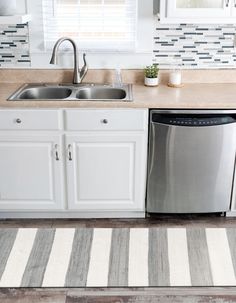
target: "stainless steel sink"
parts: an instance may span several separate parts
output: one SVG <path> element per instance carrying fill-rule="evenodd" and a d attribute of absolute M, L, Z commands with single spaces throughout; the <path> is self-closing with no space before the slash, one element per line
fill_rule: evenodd
<path fill-rule="evenodd" d="M 92 87 L 88 87 L 90 88 L 86 88 L 80 89 L 76 95 L 76 98 L 80 99 L 95 100 L 103 100 L 120 99 L 125 99 L 127 94 L 125 90 L 120 88 L 116 88 Z"/>
<path fill-rule="evenodd" d="M 37 100 L 43 99 L 41 100 L 48 99 L 55 99 L 55 100 L 59 99 L 63 99 L 67 98 L 71 95 L 72 91 L 71 89 L 62 87 L 33 87 L 29 88 L 26 88 L 21 91 L 17 96 L 17 99 L 24 100 L 33 99 L 31 100 L 39 99 Z"/>
<path fill-rule="evenodd" d="M 77 101 L 132 101 L 132 84 L 124 84 L 120 86 L 97 84 L 80 84 L 76 85 L 70 84 L 30 84 L 26 84 L 19 89 L 12 95 L 7 99 L 10 101 L 26 101 L 34 100 L 47 101 L 45 100 Z"/>

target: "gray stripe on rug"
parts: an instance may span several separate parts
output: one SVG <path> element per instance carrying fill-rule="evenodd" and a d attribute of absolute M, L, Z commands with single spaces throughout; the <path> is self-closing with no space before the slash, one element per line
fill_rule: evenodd
<path fill-rule="evenodd" d="M 149 249 L 148 256 L 149 278 L 149 286 L 170 286 L 169 262 L 168 257 L 168 250 L 167 233 L 167 229 L 163 228 L 149 228 Z"/>
<path fill-rule="evenodd" d="M 199 228 L 190 229 L 186 229 L 187 235 L 188 253 L 189 257 L 189 265 L 191 278 L 191 282 L 192 286 L 212 286 L 213 282 L 210 263 L 207 243 L 205 229 Z"/>
<path fill-rule="evenodd" d="M 81 229 L 76 229 L 74 238 L 73 243 L 69 266 L 67 272 L 65 282 L 65 287 L 84 287 L 86 286 L 88 270 L 90 257 L 91 248 L 93 237 L 93 229 L 89 228 L 79 228 Z"/>
<path fill-rule="evenodd" d="M 236 275 L 236 228 L 228 228 L 226 229 L 228 241 L 231 255 L 231 257 L 234 269 L 235 277 Z"/>
<path fill-rule="evenodd" d="M 3 273 L 9 256 L 15 241 L 18 230 L 19 229 L 1 229 L 0 232 L 0 280 L 1 278 Z"/>
<path fill-rule="evenodd" d="M 110 254 L 109 267 L 108 282 L 108 286 L 119 286 L 117 287 L 124 286 L 122 287 L 128 286 L 128 275 L 129 253 L 129 242 L 130 230 L 126 228 L 121 228 L 123 229 L 113 229 L 112 234 L 111 247 Z"/>
<path fill-rule="evenodd" d="M 46 268 L 51 251 L 54 238 L 55 234 L 55 229 L 38 229 L 33 246 L 23 275 L 21 283 L 21 287 L 41 287 L 43 279 Z"/>

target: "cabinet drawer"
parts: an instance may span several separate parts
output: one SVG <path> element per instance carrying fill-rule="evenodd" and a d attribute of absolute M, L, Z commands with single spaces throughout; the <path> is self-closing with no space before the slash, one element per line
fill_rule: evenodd
<path fill-rule="evenodd" d="M 0 110 L 0 130 L 57 130 L 61 128 L 60 125 L 61 124 L 60 120 L 60 111 L 55 110 Z"/>
<path fill-rule="evenodd" d="M 115 130 L 139 130 L 141 131 L 146 129 L 148 124 L 148 114 L 147 110 L 119 110 L 116 109 L 112 110 L 65 110 L 65 124 L 66 130 L 96 131 Z"/>

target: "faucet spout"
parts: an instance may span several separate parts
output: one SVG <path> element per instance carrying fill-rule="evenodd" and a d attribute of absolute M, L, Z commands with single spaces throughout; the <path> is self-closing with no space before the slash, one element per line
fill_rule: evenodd
<path fill-rule="evenodd" d="M 53 49 L 52 56 L 50 62 L 50 64 L 57 64 L 57 56 L 58 50 L 60 46 L 64 41 L 68 41 L 72 44 L 74 53 L 74 71 L 73 80 L 73 84 L 77 84 L 81 83 L 82 80 L 85 75 L 85 73 L 83 77 L 81 77 L 81 73 L 79 69 L 79 61 L 78 52 L 78 48 L 74 40 L 70 39 L 72 38 L 62 37 L 64 38 L 60 38 L 55 44 Z"/>

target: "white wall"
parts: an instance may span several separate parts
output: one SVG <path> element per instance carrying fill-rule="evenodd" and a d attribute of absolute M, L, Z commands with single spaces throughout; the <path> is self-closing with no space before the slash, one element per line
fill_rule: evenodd
<path fill-rule="evenodd" d="M 88 63 L 90 68 L 114 68 L 118 66 L 122 68 L 142 68 L 146 65 L 151 64 L 152 60 L 153 40 L 153 24 L 154 20 L 153 15 L 153 0 L 138 0 L 138 34 L 137 49 L 135 53 L 121 53 L 117 52 L 97 53 L 93 51 L 87 51 L 87 57 Z M 41 0 L 18 0 L 20 9 L 23 11 L 25 10 L 32 15 L 32 20 L 30 24 L 30 44 L 32 64 L 32 68 L 71 68 L 73 64 L 73 57 L 72 53 L 62 54 L 58 66 L 53 66 L 49 64 L 51 53 L 43 51 L 43 35 L 42 12 Z"/>

